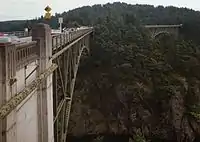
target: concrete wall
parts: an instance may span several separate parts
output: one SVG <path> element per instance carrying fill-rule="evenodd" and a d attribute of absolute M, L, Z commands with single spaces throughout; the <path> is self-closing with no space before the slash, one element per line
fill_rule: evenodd
<path fill-rule="evenodd" d="M 7 129 L 6 127 L 7 142 L 38 142 L 38 128 L 37 109 L 38 111 L 37 104 L 37 90 L 35 90 L 19 105 L 17 107 L 13 112 L 11 112 L 7 118 Z M 17 93 L 21 91 L 34 80 L 35 80 L 36 76 L 36 69 L 29 78 L 25 79 L 37 66 L 37 62 L 36 61 L 32 63 L 23 68 L 22 68 L 16 72 L 16 75 L 17 81 L 13 89 L 17 91 L 12 91 Z"/>
<path fill-rule="evenodd" d="M 16 138 L 17 136 L 17 142 L 38 142 L 38 130 L 37 107 L 37 91 L 33 92 L 29 95 L 29 99 L 18 109 L 16 113 L 17 117 L 16 123 L 17 131 Z"/>
<path fill-rule="evenodd" d="M 16 122 L 17 128 L 17 142 L 29 142 L 27 141 L 33 142 L 37 142 L 38 140 L 38 136 L 37 131 L 38 133 L 37 110 L 37 90 L 35 90 L 17 107 L 17 124 Z M 17 91 L 19 91 L 24 88 L 32 82 L 36 78 L 37 74 L 36 70 L 35 69 L 37 66 L 37 62 L 34 62 L 30 64 L 25 68 L 25 67 L 19 71 L 16 74 L 20 81 L 17 84 Z M 34 71 L 31 75 L 29 74 L 33 71 Z M 32 130 L 30 131 L 24 131 L 26 130 Z M 28 77 L 26 80 L 25 77 Z"/>
<path fill-rule="evenodd" d="M 5 105 L 8 109 L 5 111 L 1 111 L 1 117 L 6 115 L 4 112 L 9 113 L 4 119 L 0 119 L 0 142 L 54 142 L 53 105 L 53 96 L 52 75 L 49 76 L 39 84 L 33 87 L 38 87 L 29 94 L 23 96 L 19 99 L 15 95 L 23 90 L 35 80 L 40 74 L 45 72 L 52 64 L 50 57 L 52 57 L 52 43 L 51 28 L 47 25 L 43 24 L 39 24 L 33 27 L 32 34 L 32 40 L 36 41 L 36 44 L 32 44 L 28 45 L 24 44 L 21 46 L 17 46 L 13 44 L 9 43 L 4 44 L 0 44 L 0 107 Z M 10 106 L 8 102 L 15 97 Z M 24 38 L 23 41 L 27 42 L 30 39 Z M 19 104 L 17 104 L 21 101 L 20 100 L 24 100 Z M 28 53 L 31 51 L 33 54 Z M 30 72 L 32 74 L 29 76 Z M 34 46 L 34 49 L 31 48 Z"/>

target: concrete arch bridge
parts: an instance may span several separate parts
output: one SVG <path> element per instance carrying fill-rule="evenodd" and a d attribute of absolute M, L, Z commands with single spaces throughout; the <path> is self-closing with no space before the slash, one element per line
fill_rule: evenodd
<path fill-rule="evenodd" d="M 179 25 L 145 25 L 144 27 L 148 29 L 150 33 L 152 38 L 155 38 L 162 34 L 173 34 L 171 35 L 175 36 L 175 38 L 178 38 L 179 34 L 179 30 L 183 25 L 181 24 Z"/>

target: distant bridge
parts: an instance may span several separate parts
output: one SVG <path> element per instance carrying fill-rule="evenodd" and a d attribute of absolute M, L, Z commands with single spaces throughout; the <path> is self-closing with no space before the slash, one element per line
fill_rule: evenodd
<path fill-rule="evenodd" d="M 183 27 L 182 26 L 182 24 L 178 25 L 145 25 L 144 27 L 148 29 L 150 33 L 152 38 L 155 38 L 161 34 L 167 33 L 168 34 L 172 34 L 176 37 L 174 38 L 178 38 L 179 32 L 179 28 Z"/>

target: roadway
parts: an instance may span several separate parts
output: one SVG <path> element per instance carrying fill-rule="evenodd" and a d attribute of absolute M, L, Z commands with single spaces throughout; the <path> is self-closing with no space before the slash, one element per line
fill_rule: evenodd
<path fill-rule="evenodd" d="M 20 42 L 19 40 L 20 43 L 27 42 L 31 42 L 32 41 L 32 37 L 22 37 L 24 38 L 19 38 Z"/>

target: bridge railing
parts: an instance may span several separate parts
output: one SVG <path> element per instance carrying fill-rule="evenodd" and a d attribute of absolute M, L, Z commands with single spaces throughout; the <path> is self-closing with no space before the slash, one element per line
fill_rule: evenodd
<path fill-rule="evenodd" d="M 15 31 L 13 32 L 2 32 L 5 34 L 16 36 L 20 38 L 24 37 L 28 37 L 31 36 L 32 33 L 31 32 L 19 31 Z"/>
<path fill-rule="evenodd" d="M 37 42 L 35 41 L 30 41 L 32 42 L 27 42 L 18 44 L 14 44 L 10 43 L 0 45 L 1 47 L 5 46 L 4 47 L 6 51 L 6 55 L 8 59 L 9 65 L 11 70 L 18 70 L 28 64 L 34 61 L 38 58 L 37 49 Z M 67 33 L 64 33 L 52 36 L 52 49 L 54 50 L 63 46 L 70 43 L 71 42 L 93 30 L 92 28 L 87 28 L 89 29 L 84 29 L 71 32 Z"/>
<path fill-rule="evenodd" d="M 145 28 L 178 28 L 184 26 L 181 24 L 177 25 L 144 25 Z"/>
<path fill-rule="evenodd" d="M 16 46 L 16 65 L 18 70 L 19 68 L 24 66 L 25 65 L 30 63 L 36 60 L 38 56 L 37 57 L 36 48 L 36 43 L 37 42 L 34 41 L 30 42 L 22 44 Z"/>
<path fill-rule="evenodd" d="M 28 64 L 36 60 L 38 56 L 36 52 L 36 42 L 34 41 L 31 42 L 18 45 L 13 44 L 9 43 L 4 44 L 0 44 L 0 48 L 4 49 L 5 55 L 6 60 L 7 58 L 8 66 L 10 71 L 14 71 L 18 70 Z"/>
<path fill-rule="evenodd" d="M 61 46 L 71 42 L 83 35 L 87 33 L 88 33 L 88 32 L 93 30 L 93 28 L 86 28 L 88 29 L 83 29 L 71 32 L 67 32 L 52 36 L 52 46 L 53 50 L 57 48 L 61 47 Z"/>

